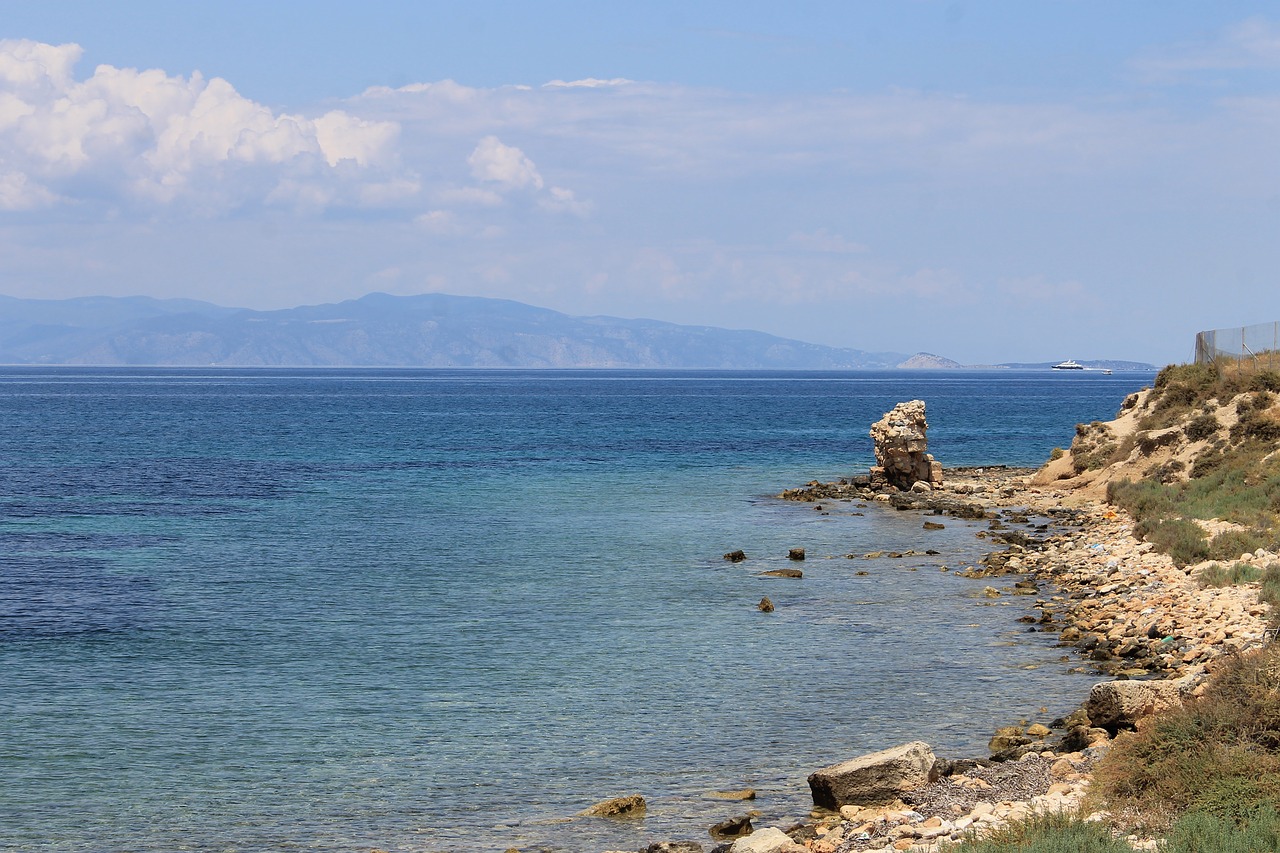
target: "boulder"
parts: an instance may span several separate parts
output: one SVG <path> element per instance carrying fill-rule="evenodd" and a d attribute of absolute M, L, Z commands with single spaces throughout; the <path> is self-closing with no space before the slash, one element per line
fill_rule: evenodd
<path fill-rule="evenodd" d="M 709 833 L 714 838 L 720 839 L 737 838 L 751 834 L 753 830 L 750 815 L 743 815 L 722 821 L 710 827 Z"/>
<path fill-rule="evenodd" d="M 844 805 L 872 805 L 890 802 L 904 794 L 927 784 L 936 759 L 930 747 L 922 742 L 917 741 L 866 755 L 816 771 L 808 779 L 815 805 L 835 811 Z"/>
<path fill-rule="evenodd" d="M 808 848 L 797 843 L 781 830 L 775 827 L 768 827 L 755 832 L 734 842 L 730 849 L 731 853 L 809 853 Z"/>
<path fill-rule="evenodd" d="M 728 561 L 733 562 L 740 562 L 746 560 L 746 555 L 744 551 L 740 549 L 723 554 L 723 558 Z"/>
<path fill-rule="evenodd" d="M 929 487 L 942 484 L 942 468 L 927 451 L 925 403 L 919 399 L 898 404 L 870 427 L 877 467 L 872 471 L 873 479 L 881 477 L 890 485 L 903 490 L 910 490 L 918 483 L 924 483 L 923 491 L 929 491 Z"/>
<path fill-rule="evenodd" d="M 580 812 L 578 816 L 613 817 L 629 817 L 638 816 L 646 812 L 647 804 L 642 795 L 632 795 L 613 798 L 598 803 Z"/>
<path fill-rule="evenodd" d="M 696 842 L 688 841 L 665 841 L 650 844 L 643 853 L 702 853 L 703 849 L 702 845 Z"/>
<path fill-rule="evenodd" d="M 772 612 L 775 610 L 775 606 L 771 600 L 766 596 L 761 599 L 757 607 L 762 612 Z"/>
<path fill-rule="evenodd" d="M 1140 718 L 1178 707 L 1182 704 L 1181 685 L 1175 680 L 1119 680 L 1098 683 L 1094 685 L 1084 706 L 1092 725 L 1114 731 L 1120 728 L 1133 728 Z"/>
<path fill-rule="evenodd" d="M 760 573 L 761 576 L 770 577 L 803 578 L 803 573 L 800 569 L 786 568 L 784 569 L 777 569 L 765 571 Z"/>
<path fill-rule="evenodd" d="M 795 561 L 803 561 L 806 557 L 805 548 L 792 548 L 789 550 L 788 559 Z"/>

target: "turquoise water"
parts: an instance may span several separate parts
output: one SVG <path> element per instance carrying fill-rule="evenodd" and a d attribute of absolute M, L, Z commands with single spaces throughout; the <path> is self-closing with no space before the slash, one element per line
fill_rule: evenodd
<path fill-rule="evenodd" d="M 0 368 L 0 849 L 55 851 L 401 850 L 406 851 L 635 849 L 655 839 L 705 838 L 705 827 L 742 809 L 703 797 L 711 789 L 758 787 L 763 822 L 800 820 L 808 810 L 807 773 L 830 762 L 919 737 L 946 755 L 978 754 L 994 726 L 1075 706 L 1090 680 L 1067 673 L 1058 648 L 1016 621 L 1028 600 L 988 603 L 979 584 L 938 570 L 977 559 L 979 525 L 948 520 L 946 531 L 923 532 L 918 514 L 843 506 L 827 514 L 769 497 L 784 488 L 862 471 L 872 462 L 868 426 L 898 400 L 927 401 L 932 452 L 946 465 L 1041 463 L 1052 447 L 1069 445 L 1075 422 L 1106 418 L 1152 376 L 991 372 L 826 373 L 208 370 Z M 650 812 L 641 822 L 563 820 L 602 797 L 642 792 Z M 759 571 L 785 566 L 789 547 L 807 548 L 803 580 L 760 578 Z M 929 547 L 942 555 L 889 561 L 846 560 L 844 554 Z M 751 558 L 735 566 L 719 556 L 739 547 Z M 778 606 L 772 615 L 754 609 L 765 594 Z"/>

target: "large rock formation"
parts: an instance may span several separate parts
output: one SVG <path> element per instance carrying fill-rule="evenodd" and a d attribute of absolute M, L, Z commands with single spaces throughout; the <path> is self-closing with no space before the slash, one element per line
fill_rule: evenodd
<path fill-rule="evenodd" d="M 928 783 L 930 774 L 935 762 L 935 755 L 925 742 L 917 741 L 873 753 L 816 771 L 808 779 L 815 805 L 835 811 L 844 805 L 871 805 L 889 802 Z"/>
<path fill-rule="evenodd" d="M 1084 707 L 1092 723 L 1112 731 L 1121 728 L 1133 728 L 1142 718 L 1182 706 L 1184 683 L 1180 680 L 1119 680 L 1097 683 L 1092 689 Z"/>
<path fill-rule="evenodd" d="M 917 483 L 923 482 L 932 486 L 942 483 L 942 467 L 927 451 L 925 403 L 919 399 L 898 404 L 871 427 L 870 435 L 874 443 L 874 452 L 878 464 L 871 472 L 873 484 L 878 480 L 882 480 L 900 489 L 910 489 Z"/>

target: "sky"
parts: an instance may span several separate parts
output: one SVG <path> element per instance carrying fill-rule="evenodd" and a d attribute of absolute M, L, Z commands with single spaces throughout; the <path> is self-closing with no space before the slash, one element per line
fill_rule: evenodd
<path fill-rule="evenodd" d="M 433 292 L 511 299 L 576 315 L 604 315 L 757 330 L 805 341 L 874 351 L 933 352 L 967 364 L 1105 358 L 1167 363 L 1191 360 L 1196 331 L 1280 320 L 1280 14 L 1275 2 L 1156 0 L 1052 2 L 604 2 L 392 2 L 9 2 L 0 15 L 0 295 L 56 299 L 90 295 L 180 297 L 260 310 L 341 301 L 376 291 L 404 295 Z"/>

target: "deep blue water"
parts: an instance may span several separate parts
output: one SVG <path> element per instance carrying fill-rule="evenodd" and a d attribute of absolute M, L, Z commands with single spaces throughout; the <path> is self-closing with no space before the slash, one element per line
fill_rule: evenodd
<path fill-rule="evenodd" d="M 978 754 L 995 725 L 1062 714 L 1081 700 L 1087 679 L 1067 673 L 1060 650 L 1016 622 L 1029 601 L 980 599 L 981 584 L 938 569 L 969 564 L 984 551 L 976 523 L 948 521 L 946 531 L 923 532 L 918 514 L 784 503 L 769 497 L 784 488 L 865 470 L 873 461 L 867 427 L 899 400 L 927 402 L 931 451 L 946 465 L 1038 465 L 1084 421 L 1109 418 L 1151 375 L 972 372 L 740 373 L 0 368 L 0 849 L 53 851 L 460 850 L 637 848 L 654 839 L 705 838 L 705 827 L 742 809 L 703 797 L 712 789 L 758 787 L 762 823 L 796 821 L 808 812 L 807 773 L 831 762 L 919 737 L 949 756 Z M 563 821 L 599 798 L 642 792 L 651 805 L 643 822 Z M 802 581 L 762 578 L 794 546 L 808 549 Z M 935 548 L 941 557 L 865 561 L 844 554 Z M 735 566 L 719 556 L 738 547 L 752 558 Z M 754 608 L 764 594 L 778 606 L 771 615 Z"/>

